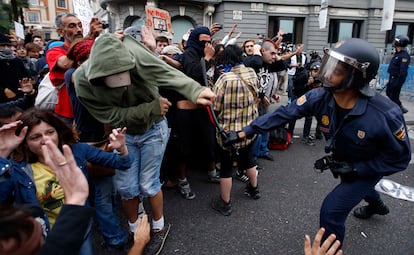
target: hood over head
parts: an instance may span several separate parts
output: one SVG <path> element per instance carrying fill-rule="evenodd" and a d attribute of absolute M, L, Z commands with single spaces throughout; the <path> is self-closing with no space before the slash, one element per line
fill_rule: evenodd
<path fill-rule="evenodd" d="M 202 26 L 203 27 L 198 27 L 193 30 L 190 34 L 187 43 L 187 47 L 190 47 L 195 49 L 199 54 L 204 55 L 205 42 L 203 42 L 199 41 L 199 35 L 202 34 L 206 34 L 212 36 L 208 27 Z"/>
<path fill-rule="evenodd" d="M 88 78 L 89 82 L 94 85 L 104 85 L 103 78 L 116 74 L 122 73 L 131 70 L 135 65 L 135 60 L 128 50 L 125 47 L 121 40 L 120 40 L 111 34 L 105 34 L 97 38 L 92 48 L 88 62 L 88 66 L 85 73 Z"/>

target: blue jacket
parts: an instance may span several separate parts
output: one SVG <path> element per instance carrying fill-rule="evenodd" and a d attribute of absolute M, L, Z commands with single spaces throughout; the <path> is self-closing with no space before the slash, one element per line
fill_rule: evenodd
<path fill-rule="evenodd" d="M 361 177 L 380 176 L 390 175 L 396 172 L 405 170 L 411 160 L 411 150 L 405 122 L 400 108 L 390 100 L 377 93 L 372 97 L 360 96 L 355 106 L 345 117 L 341 123 L 337 123 L 336 104 L 332 94 L 321 88 L 310 91 L 287 106 L 283 106 L 256 119 L 248 126 L 243 129 L 247 136 L 254 134 L 266 132 L 290 121 L 305 116 L 315 116 L 327 141 L 330 139 L 334 141 L 332 148 L 332 152 L 336 160 L 352 163 Z"/>
<path fill-rule="evenodd" d="M 9 178 L 0 175 L 0 203 L 10 198 L 13 198 L 14 203 L 20 205 L 25 204 L 29 204 L 33 206 L 40 207 L 36 195 L 36 187 L 34 183 L 32 170 L 30 164 L 23 162 L 17 162 L 11 159 L 0 158 L 0 167 L 3 171 L 8 169 Z M 83 143 L 76 143 L 71 146 L 74 157 L 79 167 L 87 177 L 87 162 L 89 162 L 121 170 L 127 170 L 131 165 L 132 161 L 129 155 L 127 156 L 119 156 L 118 154 L 114 153 L 105 152 L 93 146 Z"/>

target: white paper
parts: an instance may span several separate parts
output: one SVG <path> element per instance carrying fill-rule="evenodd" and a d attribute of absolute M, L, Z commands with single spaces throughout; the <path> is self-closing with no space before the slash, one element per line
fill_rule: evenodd
<path fill-rule="evenodd" d="M 93 12 L 92 8 L 91 8 L 88 0 L 73 0 L 74 13 L 75 13 L 82 23 L 83 31 L 83 35 L 86 36 L 89 32 L 89 25 L 91 20 L 93 16 Z"/>
<path fill-rule="evenodd" d="M 395 4 L 395 0 L 384 0 L 383 7 L 382 16 L 381 31 L 385 31 L 393 29 L 392 28 L 394 14 Z"/>
<path fill-rule="evenodd" d="M 24 33 L 24 29 L 23 25 L 15 21 L 14 22 L 15 32 L 16 34 L 19 38 L 24 39 L 25 37 Z"/>
<path fill-rule="evenodd" d="M 328 0 L 321 0 L 321 5 L 319 15 L 319 28 L 322 29 L 326 28 L 327 21 L 328 7 Z"/>
<path fill-rule="evenodd" d="M 393 181 L 385 179 L 381 179 L 376 185 L 375 188 L 376 191 L 386 194 L 392 197 L 400 199 L 409 201 L 414 202 L 414 189 L 413 187 L 405 186 Z"/>

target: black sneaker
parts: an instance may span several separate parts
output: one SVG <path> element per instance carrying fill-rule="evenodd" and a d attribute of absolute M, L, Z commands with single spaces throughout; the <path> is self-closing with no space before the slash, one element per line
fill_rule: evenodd
<path fill-rule="evenodd" d="M 218 173 L 217 170 L 215 175 L 212 175 L 208 174 L 208 181 L 212 183 L 220 183 L 220 178 L 219 171 Z"/>
<path fill-rule="evenodd" d="M 260 158 L 265 159 L 270 161 L 274 161 L 274 159 L 272 155 L 268 154 L 265 155 L 258 156 L 258 158 Z"/>
<path fill-rule="evenodd" d="M 314 146 L 315 144 L 312 139 L 311 140 L 308 136 L 307 138 L 302 138 L 301 141 L 303 143 L 310 146 Z"/>
<path fill-rule="evenodd" d="M 315 138 L 318 140 L 322 140 L 323 138 L 323 136 L 321 132 L 320 131 L 315 133 Z"/>
<path fill-rule="evenodd" d="M 259 165 L 257 165 L 256 168 L 256 170 L 260 172 L 260 171 L 264 170 L 264 167 L 263 167 Z"/>
<path fill-rule="evenodd" d="M 356 208 L 353 212 L 354 216 L 357 218 L 363 219 L 367 219 L 374 215 L 375 214 L 381 215 L 385 215 L 389 213 L 389 209 L 382 201 L 380 204 L 376 205 L 368 205 Z"/>
<path fill-rule="evenodd" d="M 259 193 L 258 187 L 252 187 L 249 182 L 248 186 L 247 184 L 245 190 L 244 194 L 256 200 L 260 198 L 261 197 L 260 195 L 260 191 Z"/>
<path fill-rule="evenodd" d="M 236 179 L 242 182 L 247 183 L 249 181 L 249 177 L 245 174 L 245 171 L 236 170 L 235 173 L 235 175 Z"/>
<path fill-rule="evenodd" d="M 211 207 L 215 210 L 219 212 L 223 215 L 226 216 L 230 216 L 232 212 L 231 203 L 231 201 L 227 203 L 223 201 L 221 197 L 219 196 L 217 197 L 212 199 Z"/>
<path fill-rule="evenodd" d="M 195 198 L 195 194 L 192 191 L 188 182 L 186 181 L 178 184 L 178 189 L 180 193 L 185 199 L 190 200 L 194 199 Z"/>
<path fill-rule="evenodd" d="M 153 229 L 151 232 L 151 237 L 149 242 L 145 247 L 143 253 L 145 255 L 157 255 L 161 253 L 163 247 L 167 237 L 170 230 L 171 224 L 167 223 L 162 230 L 154 231 Z"/>

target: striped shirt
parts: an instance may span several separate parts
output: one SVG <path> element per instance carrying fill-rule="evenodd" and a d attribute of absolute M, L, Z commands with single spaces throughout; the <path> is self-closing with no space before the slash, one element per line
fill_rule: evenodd
<path fill-rule="evenodd" d="M 244 127 L 250 124 L 258 116 L 257 103 L 257 90 L 258 82 L 256 72 L 251 68 L 240 64 L 240 65 L 233 67 L 230 72 L 224 73 L 217 80 L 213 89 L 216 95 L 214 106 L 214 110 L 218 113 L 217 118 L 219 123 L 225 131 L 240 131 Z M 242 148 L 251 143 L 254 139 L 248 139 L 236 144 L 236 148 Z M 217 134 L 217 141 L 220 146 L 225 149 L 230 149 L 223 146 L 220 134 Z"/>

